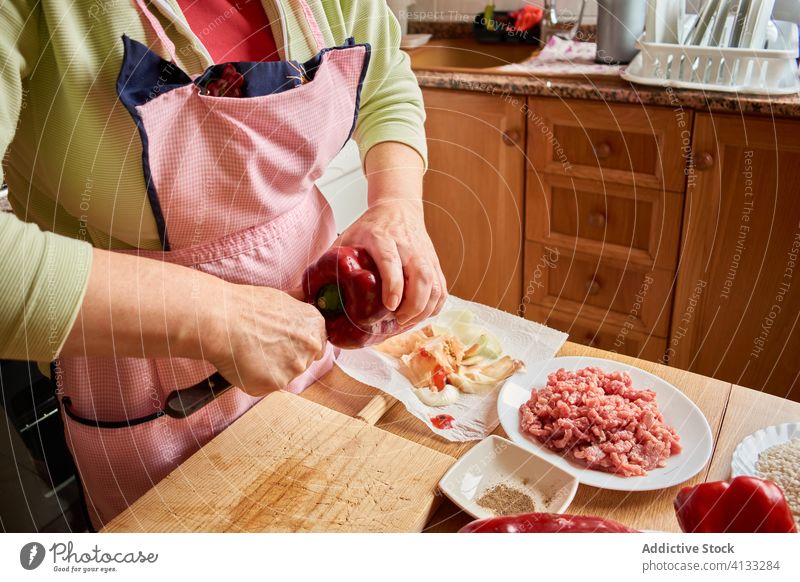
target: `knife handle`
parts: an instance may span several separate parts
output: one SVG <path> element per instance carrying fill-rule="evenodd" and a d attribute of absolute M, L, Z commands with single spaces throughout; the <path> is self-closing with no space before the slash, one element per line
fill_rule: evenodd
<path fill-rule="evenodd" d="M 168 416 L 178 419 L 185 418 L 193 414 L 229 390 L 233 386 L 217 371 L 212 376 L 189 388 L 174 391 L 169 394 L 166 400 L 164 411 Z"/>

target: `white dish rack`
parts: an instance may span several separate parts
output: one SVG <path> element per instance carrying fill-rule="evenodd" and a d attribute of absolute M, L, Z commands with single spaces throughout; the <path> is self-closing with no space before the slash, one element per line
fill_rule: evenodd
<path fill-rule="evenodd" d="M 621 74 L 624 79 L 641 84 L 709 91 L 735 92 L 771 95 L 780 95 L 800 92 L 800 78 L 798 74 L 798 26 L 789 22 L 774 22 L 778 30 L 777 40 L 769 42 L 766 49 L 715 47 L 647 42 L 644 35 L 636 42 L 640 52 Z"/>

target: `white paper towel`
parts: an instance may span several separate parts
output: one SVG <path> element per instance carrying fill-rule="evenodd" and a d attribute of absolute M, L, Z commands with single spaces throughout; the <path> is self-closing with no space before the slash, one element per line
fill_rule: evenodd
<path fill-rule="evenodd" d="M 380 389 L 403 403 L 408 411 L 422 421 L 435 433 L 450 441 L 462 441 L 479 440 L 489 435 L 498 425 L 496 402 L 500 387 L 484 395 L 463 394 L 455 404 L 444 407 L 430 407 L 423 404 L 412 392 L 412 385 L 400 371 L 399 362 L 371 348 L 365 348 L 358 350 L 343 350 L 336 363 L 344 372 L 356 380 Z M 475 324 L 487 329 L 497 336 L 502 344 L 504 353 L 522 361 L 529 366 L 536 362 L 554 357 L 567 338 L 567 334 L 486 306 L 450 296 L 443 310 L 460 309 L 470 310 L 475 316 Z M 453 417 L 452 427 L 448 429 L 437 429 L 431 422 L 431 418 L 443 414 Z M 433 323 L 434 319 L 422 323 L 418 327 Z"/>

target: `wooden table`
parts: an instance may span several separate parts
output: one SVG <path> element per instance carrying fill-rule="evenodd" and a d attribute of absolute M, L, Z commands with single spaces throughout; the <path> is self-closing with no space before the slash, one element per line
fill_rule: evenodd
<path fill-rule="evenodd" d="M 704 481 L 726 479 L 729 475 L 731 454 L 736 445 L 747 435 L 766 426 L 800 420 L 800 404 L 721 381 L 662 365 L 567 342 L 557 355 L 564 356 L 596 356 L 628 363 L 660 376 L 680 389 L 701 409 L 711 426 L 715 444 L 711 461 L 695 478 L 679 486 L 658 491 L 640 492 L 623 492 L 604 490 L 581 485 L 569 512 L 607 517 L 639 529 L 666 531 L 679 531 L 671 503 L 680 487 Z M 303 393 L 303 397 L 348 415 L 354 415 L 380 391 L 355 381 L 335 367 L 331 372 Z M 382 417 L 377 426 L 410 440 L 458 458 L 476 443 L 452 443 L 437 437 L 406 411 L 402 404 L 397 403 Z M 425 532 L 454 532 L 471 519 L 448 500 L 443 498 L 437 510 L 428 521 Z M 499 426 L 495 434 L 505 435 Z"/>

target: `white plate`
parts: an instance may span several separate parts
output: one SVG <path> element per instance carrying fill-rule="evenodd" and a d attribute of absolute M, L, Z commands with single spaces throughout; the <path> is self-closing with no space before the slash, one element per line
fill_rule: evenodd
<path fill-rule="evenodd" d="M 674 386 L 662 379 L 641 369 L 619 362 L 593 357 L 560 357 L 531 365 L 525 374 L 513 377 L 506 382 L 498 397 L 498 413 L 500 421 L 510 439 L 576 477 L 580 483 L 601 488 L 625 491 L 645 491 L 661 489 L 682 483 L 700 472 L 709 460 L 712 452 L 712 438 L 710 426 L 702 413 L 694 403 Z M 521 433 L 519 407 L 530 399 L 531 389 L 545 387 L 548 375 L 561 368 L 574 371 L 588 366 L 598 367 L 606 372 L 625 371 L 629 373 L 636 389 L 651 389 L 657 394 L 657 402 L 667 424 L 671 425 L 678 433 L 683 451 L 669 458 L 665 467 L 652 470 L 644 477 L 623 477 L 587 468 L 562 456 Z"/>
<path fill-rule="evenodd" d="M 762 0 L 761 7 L 755 17 L 750 44 L 750 48 L 757 49 L 764 49 L 768 34 L 769 25 L 774 5 L 774 0 Z"/>
<path fill-rule="evenodd" d="M 743 475 L 756 476 L 756 464 L 761 453 L 772 446 L 789 441 L 800 436 L 800 422 L 798 423 L 788 423 L 769 427 L 759 430 L 743 439 L 733 452 L 731 466 L 731 478 Z"/>
<path fill-rule="evenodd" d="M 734 18 L 735 18 L 729 46 L 735 48 L 743 47 L 742 40 L 745 25 L 752 0 L 737 0 L 738 4 L 738 9 Z"/>
<path fill-rule="evenodd" d="M 663 42 L 673 44 L 680 44 L 680 39 L 683 38 L 683 24 L 685 20 L 685 4 L 684 0 L 669 0 L 666 4 L 666 8 L 663 17 L 666 23 L 666 31 Z"/>
<path fill-rule="evenodd" d="M 528 493 L 533 499 L 538 512 L 553 513 L 563 513 L 572 501 L 577 491 L 578 482 L 575 477 L 525 449 L 502 437 L 491 435 L 475 446 L 448 470 L 439 483 L 439 488 L 460 508 L 478 520 L 495 515 L 488 509 L 480 506 L 477 501 L 487 489 L 499 484 L 503 484 Z"/>
<path fill-rule="evenodd" d="M 709 26 L 714 19 L 717 12 L 720 0 L 707 0 L 699 14 L 691 32 L 690 36 L 686 39 L 685 44 L 700 46 L 704 46 L 704 42 Z"/>
<path fill-rule="evenodd" d="M 756 21 L 758 20 L 762 5 L 763 0 L 750 0 L 750 2 L 743 27 L 742 34 L 739 46 L 742 48 L 753 48 L 752 45 L 756 27 Z"/>
<path fill-rule="evenodd" d="M 646 30 L 648 42 L 671 44 L 680 44 L 681 34 L 685 0 L 647 0 Z"/>
<path fill-rule="evenodd" d="M 410 49 L 417 48 L 426 44 L 432 38 L 432 34 L 410 34 L 402 36 L 400 46 L 401 49 Z"/>

